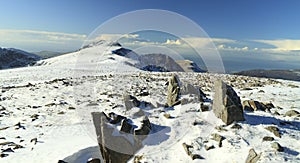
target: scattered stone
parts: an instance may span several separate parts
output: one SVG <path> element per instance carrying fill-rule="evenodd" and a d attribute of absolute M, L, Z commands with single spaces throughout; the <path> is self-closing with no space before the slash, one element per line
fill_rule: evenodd
<path fill-rule="evenodd" d="M 37 142 L 37 138 L 34 138 L 29 141 L 34 143 L 35 146 Z"/>
<path fill-rule="evenodd" d="M 209 111 L 209 106 L 202 103 L 200 105 L 200 109 L 202 112 Z"/>
<path fill-rule="evenodd" d="M 271 144 L 272 148 L 273 148 L 277 151 L 279 152 L 283 152 L 284 150 L 284 149 L 278 142 L 274 142 Z"/>
<path fill-rule="evenodd" d="M 66 113 L 63 111 L 61 111 L 56 114 L 62 115 Z"/>
<path fill-rule="evenodd" d="M 269 109 L 274 107 L 274 106 L 272 107 L 273 104 L 269 103 L 267 106 L 262 103 L 258 101 L 250 100 L 247 100 L 243 101 L 243 109 L 247 111 L 255 111 L 259 110 L 264 111 L 270 110 Z"/>
<path fill-rule="evenodd" d="M 62 160 L 59 160 L 58 163 L 68 163 Z"/>
<path fill-rule="evenodd" d="M 264 138 L 263 136 L 263 141 L 274 141 L 274 138 L 269 136 L 265 136 Z"/>
<path fill-rule="evenodd" d="M 67 108 L 70 110 L 75 110 L 76 108 L 71 106 Z"/>
<path fill-rule="evenodd" d="M 215 129 L 221 132 L 222 131 L 226 131 L 224 132 L 229 131 L 223 127 L 225 126 L 216 126 Z"/>
<path fill-rule="evenodd" d="M 166 113 L 162 115 L 164 116 L 164 117 L 168 119 L 171 119 L 172 118 L 170 114 Z"/>
<path fill-rule="evenodd" d="M 185 143 L 184 143 L 182 144 L 184 149 L 188 156 L 189 156 L 193 159 L 191 160 L 200 159 L 205 159 L 203 157 L 198 154 L 194 154 L 189 150 L 194 147 L 190 145 L 188 145 Z"/>
<path fill-rule="evenodd" d="M 8 156 L 8 154 L 2 153 L 0 153 L 0 158 L 3 158 Z"/>
<path fill-rule="evenodd" d="M 4 127 L 0 128 L 0 130 L 5 130 L 9 128 L 8 126 L 6 127 Z"/>
<path fill-rule="evenodd" d="M 241 129 L 242 127 L 242 126 L 238 124 L 235 124 L 231 126 L 231 129 Z"/>
<path fill-rule="evenodd" d="M 261 157 L 261 153 L 259 154 L 256 153 L 254 149 L 250 149 L 249 152 L 248 156 L 246 160 L 246 163 L 256 163 L 260 158 Z"/>
<path fill-rule="evenodd" d="M 292 84 L 288 84 L 288 87 L 295 88 L 299 88 L 299 86 Z"/>
<path fill-rule="evenodd" d="M 265 91 L 263 90 L 259 90 L 258 93 L 265 93 Z"/>
<path fill-rule="evenodd" d="M 279 116 L 280 114 L 280 113 L 276 111 L 272 114 Z"/>
<path fill-rule="evenodd" d="M 38 119 L 39 115 L 38 114 L 34 114 L 29 117 L 33 119 L 31 120 L 34 121 Z"/>
<path fill-rule="evenodd" d="M 235 121 L 243 121 L 245 120 L 241 103 L 240 98 L 236 93 L 232 87 L 227 85 L 222 81 L 220 80 L 216 80 L 214 88 L 215 88 L 215 92 L 213 104 L 213 111 L 215 115 L 219 118 L 227 125 L 231 124 Z"/>
<path fill-rule="evenodd" d="M 134 159 L 133 163 L 141 163 L 142 158 L 143 160 L 143 155 L 136 155 L 134 158 Z"/>
<path fill-rule="evenodd" d="M 2 150 L 2 152 L 14 152 L 13 149 L 9 148 Z"/>
<path fill-rule="evenodd" d="M 252 88 L 246 87 L 246 88 L 241 89 L 243 90 L 254 90 Z"/>
<path fill-rule="evenodd" d="M 212 136 L 211 139 L 217 141 L 218 142 L 218 146 L 221 147 L 222 147 L 222 142 L 225 138 L 222 136 L 216 133 L 214 133 L 210 136 Z"/>
<path fill-rule="evenodd" d="M 168 83 L 167 100 L 167 105 L 170 107 L 175 105 L 178 104 L 179 94 L 179 88 L 180 90 L 179 84 L 179 80 L 177 76 L 173 74 L 171 78 L 169 79 Z"/>
<path fill-rule="evenodd" d="M 14 142 L 4 142 L 0 143 L 1 146 L 7 145 L 14 144 Z"/>
<path fill-rule="evenodd" d="M 112 112 L 108 114 L 109 116 L 109 118 L 107 116 L 107 119 L 111 118 L 109 121 L 111 124 L 116 124 L 120 123 L 123 119 L 126 119 L 126 117 L 116 114 L 113 112 Z"/>
<path fill-rule="evenodd" d="M 138 100 L 137 99 L 137 98 L 131 95 L 125 94 L 124 93 L 123 98 L 125 105 L 126 110 L 129 110 L 134 107 L 138 107 L 140 105 L 140 101 Z"/>
<path fill-rule="evenodd" d="M 196 100 L 202 102 L 203 102 L 206 97 L 206 96 L 201 90 L 199 87 L 196 87 L 189 83 L 185 83 L 181 88 L 180 86 L 180 95 L 196 95 Z"/>
<path fill-rule="evenodd" d="M 298 111 L 294 110 L 290 110 L 288 111 L 283 115 L 286 116 L 290 116 L 288 117 L 296 116 L 300 115 L 300 113 Z"/>
<path fill-rule="evenodd" d="M 211 146 L 206 145 L 204 146 L 207 151 L 211 149 L 214 149 L 215 148 L 214 145 L 209 145 Z"/>
<path fill-rule="evenodd" d="M 281 134 L 279 133 L 279 129 L 277 127 L 273 126 L 269 126 L 265 128 L 267 130 L 271 132 L 276 136 L 280 138 L 281 138 Z"/>

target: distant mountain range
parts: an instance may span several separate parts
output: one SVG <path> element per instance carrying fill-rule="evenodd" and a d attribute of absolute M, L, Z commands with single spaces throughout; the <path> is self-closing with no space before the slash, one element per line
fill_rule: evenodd
<path fill-rule="evenodd" d="M 68 52 L 62 52 L 48 51 L 40 51 L 38 52 L 32 52 L 32 53 L 37 55 L 43 58 L 44 59 L 50 58 L 65 54 L 66 53 Z"/>
<path fill-rule="evenodd" d="M 296 81 L 300 81 L 300 69 L 296 70 L 268 70 L 259 69 L 255 70 L 251 70 L 243 71 L 233 74 L 247 76 L 258 77 L 273 78 L 278 79 L 291 80 Z"/>
<path fill-rule="evenodd" d="M 0 48 L 0 69 L 14 68 L 18 67 L 22 67 L 32 65 L 37 61 L 41 59 L 41 57 L 35 54 L 29 53 L 18 49 L 10 48 Z"/>

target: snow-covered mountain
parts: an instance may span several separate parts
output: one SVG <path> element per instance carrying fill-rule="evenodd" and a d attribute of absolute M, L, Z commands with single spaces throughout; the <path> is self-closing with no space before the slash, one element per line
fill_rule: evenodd
<path fill-rule="evenodd" d="M 18 67 L 22 67 L 30 65 L 32 65 L 37 61 L 41 59 L 42 58 L 37 55 L 23 51 L 18 49 L 10 48 L 1 48 L 0 46 L 0 69 L 14 68 Z"/>
<path fill-rule="evenodd" d="M 38 61 L 39 66 L 2 70 L 0 76 L 0 162 L 11 163 L 17 162 L 46 163 L 55 162 L 84 163 L 90 158 L 100 158 L 100 153 L 95 128 L 91 116 L 91 112 L 103 112 L 109 115 L 120 115 L 129 119 L 129 123 L 134 123 L 138 126 L 140 122 L 140 115 L 146 115 L 151 123 L 151 132 L 143 141 L 143 146 L 129 162 L 245 162 L 249 156 L 250 150 L 250 159 L 260 162 L 300 162 L 300 122 L 299 118 L 300 106 L 300 82 L 233 75 L 186 72 L 154 72 L 144 71 L 134 66 L 140 61 L 111 53 L 121 46 L 104 43 L 92 46 L 88 46 L 75 52 L 44 60 Z M 250 100 L 257 101 L 261 104 L 268 103 L 269 109 L 263 110 L 258 109 L 254 111 L 246 110 L 243 113 L 245 120 L 226 125 L 216 117 L 212 109 L 212 105 L 215 95 L 213 82 L 217 79 L 221 79 L 227 84 L 232 86 L 243 103 Z M 177 74 L 180 81 L 179 87 L 184 87 L 188 93 L 180 96 L 181 102 L 172 107 L 166 106 L 167 100 L 168 88 L 166 84 L 173 74 Z M 198 87 L 207 97 L 201 102 L 193 93 Z M 130 97 L 135 106 L 128 109 L 123 97 Z M 120 125 L 113 129 L 120 129 Z"/>

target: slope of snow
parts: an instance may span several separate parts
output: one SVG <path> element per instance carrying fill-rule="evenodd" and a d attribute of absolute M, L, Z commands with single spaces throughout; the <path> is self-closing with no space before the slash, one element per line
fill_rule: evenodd
<path fill-rule="evenodd" d="M 181 82 L 199 86 L 207 94 L 209 99 L 213 100 L 213 92 L 212 83 L 216 78 L 220 78 L 227 82 L 232 84 L 242 100 L 253 99 L 260 101 L 271 101 L 276 107 L 271 109 L 271 113 L 259 111 L 245 113 L 246 121 L 237 123 L 243 128 L 239 130 L 229 128 L 233 125 L 223 127 L 228 131 L 220 131 L 214 128 L 223 124 L 220 120 L 215 117 L 212 111 L 204 112 L 199 111 L 200 104 L 196 102 L 176 106 L 172 108 L 165 108 L 161 106 L 166 103 L 166 95 L 167 89 L 165 84 L 172 73 L 164 73 L 144 72 L 126 64 L 135 61 L 110 53 L 116 47 L 100 45 L 86 48 L 76 52 L 41 61 L 39 66 L 7 70 L 2 70 L 0 77 L 0 143 L 12 142 L 25 148 L 13 149 L 12 143 L 0 146 L 2 150 L 12 148 L 14 152 L 0 152 L 8 155 L 0 159 L 0 162 L 58 162 L 58 160 L 64 160 L 68 162 L 84 162 L 91 157 L 99 157 L 98 145 L 90 113 L 94 111 L 114 112 L 134 119 L 133 113 L 140 108 L 135 108 L 130 111 L 125 111 L 122 97 L 124 93 L 132 94 L 142 101 L 149 102 L 155 107 L 142 107 L 154 127 L 153 131 L 144 141 L 144 147 L 136 154 L 143 156 L 140 162 L 245 162 L 250 148 L 254 148 L 257 153 L 263 152 L 259 162 L 300 162 L 300 133 L 300 122 L 299 117 L 288 117 L 272 114 L 276 111 L 282 114 L 291 109 L 300 111 L 300 82 L 277 80 L 273 82 L 269 79 L 204 73 L 178 73 Z M 185 152 L 181 143 L 186 143 L 194 146 L 194 153 L 198 153 L 206 159 L 193 161 Z M 273 136 L 284 148 L 284 152 L 275 152 L 272 148 L 270 142 L 262 142 L 263 136 Z M 282 134 L 282 138 L 276 137 L 263 128 L 276 124 Z M 222 147 L 218 147 L 215 141 L 210 139 L 211 133 L 218 133 L 225 137 Z M 243 89 L 246 84 L 259 83 L 266 83 L 261 87 L 252 86 L 250 91 Z M 215 145 L 215 149 L 205 151 L 204 146 L 205 142 Z M 139 96 L 142 90 L 148 91 L 148 96 Z M 167 113 L 174 118 L 168 119 L 162 115 Z M 284 125 L 279 122 L 290 122 Z M 197 125 L 192 124 L 197 121 Z"/>

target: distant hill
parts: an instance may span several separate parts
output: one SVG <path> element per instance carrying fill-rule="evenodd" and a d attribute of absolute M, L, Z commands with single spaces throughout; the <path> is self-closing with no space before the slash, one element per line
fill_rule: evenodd
<path fill-rule="evenodd" d="M 251 70 L 243 71 L 233 74 L 246 76 L 259 77 L 263 77 L 270 78 L 281 79 L 297 81 L 300 81 L 300 69 L 298 70 L 268 70 L 259 69 L 255 70 Z"/>
<path fill-rule="evenodd" d="M 18 49 L 10 48 L 0 48 L 0 69 L 14 68 L 18 67 L 22 67 L 30 65 L 33 65 L 37 61 L 41 59 L 41 57 L 35 54 L 29 53 Z"/>
<path fill-rule="evenodd" d="M 32 52 L 32 53 L 37 55 L 43 58 L 44 59 L 55 57 L 66 53 L 67 52 L 61 52 L 47 51 L 41 51 L 39 52 Z"/>

